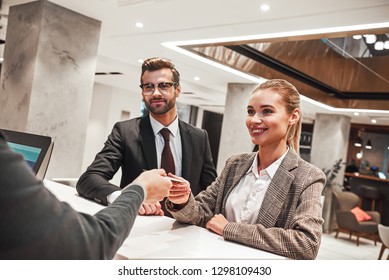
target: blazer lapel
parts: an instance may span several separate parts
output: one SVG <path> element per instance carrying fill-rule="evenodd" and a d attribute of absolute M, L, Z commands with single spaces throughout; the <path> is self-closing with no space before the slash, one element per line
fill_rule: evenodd
<path fill-rule="evenodd" d="M 146 117 L 141 118 L 139 124 L 140 144 L 142 148 L 144 156 L 146 161 L 147 169 L 154 169 L 158 167 L 157 160 L 156 150 L 155 139 L 154 133 L 150 123 L 150 119 L 149 115 L 144 116 Z"/>
<path fill-rule="evenodd" d="M 294 175 L 289 172 L 297 166 L 298 159 L 296 153 L 289 148 L 289 151 L 281 163 L 272 180 L 271 181 L 258 214 L 257 223 L 263 224 L 267 228 L 275 226 L 278 217 L 287 198 L 287 195 L 294 179 Z"/>
<path fill-rule="evenodd" d="M 237 185 L 239 182 L 246 174 L 252 165 L 254 158 L 257 154 L 258 153 L 251 153 L 249 154 L 242 154 L 242 158 L 239 159 L 232 163 L 231 167 L 228 174 L 223 191 L 223 197 L 222 214 L 225 215 L 225 207 L 227 199 L 231 192 Z"/>
<path fill-rule="evenodd" d="M 181 139 L 182 149 L 182 172 L 181 176 L 185 178 L 190 178 L 190 173 L 192 166 L 193 152 L 194 146 L 193 148 L 193 143 L 191 135 L 191 128 L 185 125 L 184 121 L 179 120 L 179 127 Z"/>
<path fill-rule="evenodd" d="M 230 173 L 233 176 L 229 176 L 229 178 L 232 178 L 226 181 L 226 190 L 227 194 L 236 186 L 252 165 L 254 158 L 254 156 L 258 154 L 256 153 L 252 153 L 254 154 L 249 154 L 249 157 L 246 157 L 239 161 L 233 162 L 235 163 L 231 166 Z"/>

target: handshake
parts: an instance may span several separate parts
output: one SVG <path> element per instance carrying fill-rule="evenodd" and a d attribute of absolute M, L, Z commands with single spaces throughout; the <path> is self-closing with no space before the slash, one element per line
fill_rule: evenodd
<path fill-rule="evenodd" d="M 163 215 L 163 212 L 160 208 L 159 201 L 163 200 L 166 196 L 173 204 L 185 204 L 189 200 L 190 192 L 191 194 L 190 184 L 188 181 L 180 177 L 176 176 L 171 173 L 167 174 L 164 169 L 155 169 L 153 170 L 145 171 L 138 176 L 133 182 L 132 184 L 142 185 L 146 191 L 146 196 L 144 204 L 140 207 L 139 213 L 148 215 L 150 214 Z"/>

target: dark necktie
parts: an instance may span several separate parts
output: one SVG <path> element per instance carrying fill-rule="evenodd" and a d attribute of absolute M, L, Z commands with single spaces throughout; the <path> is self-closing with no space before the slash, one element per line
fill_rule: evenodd
<path fill-rule="evenodd" d="M 163 137 L 165 142 L 161 157 L 161 168 L 165 169 L 166 172 L 169 173 L 175 174 L 175 166 L 173 156 L 170 147 L 170 133 L 169 129 L 165 128 L 164 128 L 160 130 L 160 133 Z"/>
<path fill-rule="evenodd" d="M 170 147 L 170 133 L 169 129 L 165 128 L 164 128 L 160 130 L 160 133 L 164 139 L 164 143 L 165 142 L 161 157 L 161 168 L 163 168 L 166 172 L 167 173 L 171 172 L 169 173 L 175 174 L 175 168 L 173 156 Z M 161 206 L 165 216 L 169 217 L 173 217 L 172 216 L 168 211 L 165 206 L 166 197 L 161 202 Z"/>

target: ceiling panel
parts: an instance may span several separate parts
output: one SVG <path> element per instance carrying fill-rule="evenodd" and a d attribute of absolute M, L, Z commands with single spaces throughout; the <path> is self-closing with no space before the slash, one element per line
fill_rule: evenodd
<path fill-rule="evenodd" d="M 184 46 L 185 49 L 243 72 L 268 79 L 281 78 L 289 80 L 296 85 L 302 94 L 328 105 L 342 108 L 387 110 L 389 106 L 389 49 L 374 50 L 374 42 L 367 44 L 364 35 L 359 39 L 355 39 L 350 35 L 338 37 L 319 34 L 314 37 L 310 36 L 306 38 L 303 36 L 252 41 L 243 43 L 238 41 L 221 44 L 207 44 Z M 388 30 L 379 30 L 383 33 L 375 34 L 376 40 L 388 45 L 387 34 Z"/>

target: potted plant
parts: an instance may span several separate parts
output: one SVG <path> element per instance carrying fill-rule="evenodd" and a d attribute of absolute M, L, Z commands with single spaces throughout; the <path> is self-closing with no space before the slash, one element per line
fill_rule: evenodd
<path fill-rule="evenodd" d="M 322 199 L 323 211 L 322 213 L 324 221 L 323 228 L 324 232 L 329 233 L 336 228 L 335 213 L 335 208 L 336 206 L 332 199 L 334 192 L 342 191 L 343 186 L 340 184 L 335 182 L 341 169 L 345 162 L 344 163 L 341 157 L 340 159 L 336 160 L 332 167 L 328 169 L 323 168 L 323 171 L 326 176 L 326 183 L 323 190 L 322 195 Z"/>
<path fill-rule="evenodd" d="M 345 163 L 346 162 L 342 162 L 342 158 L 341 158 L 337 160 L 336 160 L 332 167 L 329 169 L 325 169 L 324 167 L 323 171 L 326 176 L 326 182 L 325 186 L 323 190 L 323 194 L 325 194 L 326 189 L 333 189 L 334 187 L 338 187 L 342 188 L 342 185 L 334 183 L 334 181 L 337 177 L 340 170 Z"/>

